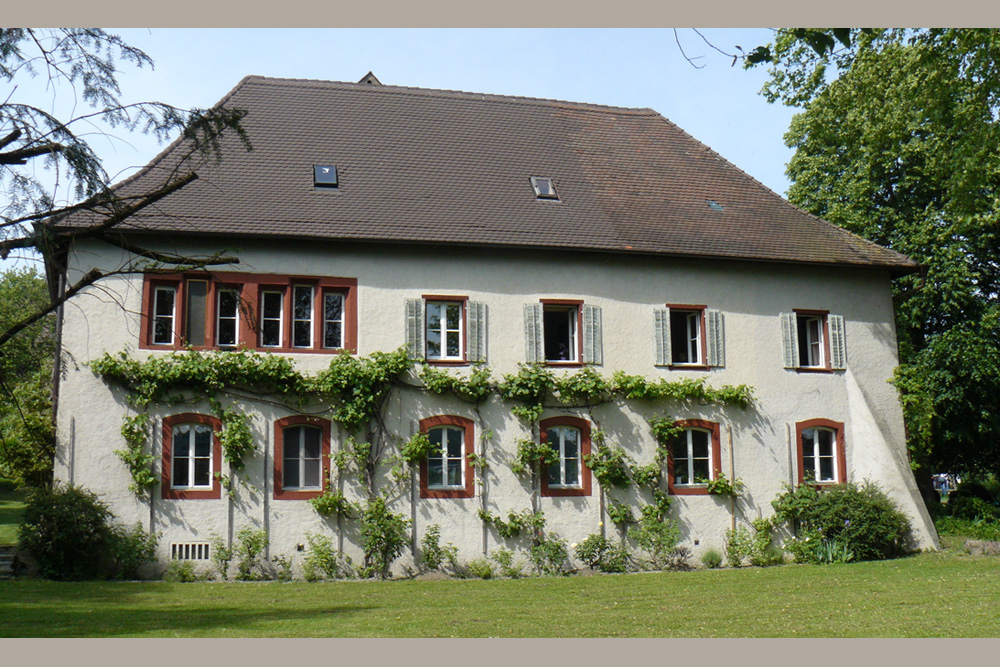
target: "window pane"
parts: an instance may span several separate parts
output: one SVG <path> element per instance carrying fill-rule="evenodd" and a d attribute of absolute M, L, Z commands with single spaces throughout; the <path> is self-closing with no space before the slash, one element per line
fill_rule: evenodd
<path fill-rule="evenodd" d="M 461 458 L 463 454 L 464 437 L 464 430 L 459 428 L 449 428 L 447 431 L 448 447 L 447 452 L 449 457 L 456 458 Z"/>
<path fill-rule="evenodd" d="M 547 476 L 547 483 L 551 486 L 561 484 L 560 475 L 560 463 L 557 462 L 549 466 Z"/>
<path fill-rule="evenodd" d="M 175 292 L 173 288 L 156 288 L 156 297 L 155 314 L 159 316 L 172 316 L 174 313 L 174 306 Z"/>
<path fill-rule="evenodd" d="M 443 459 L 440 458 L 428 457 L 427 465 L 428 467 L 428 486 L 443 486 L 444 482 L 443 473 Z"/>
<path fill-rule="evenodd" d="M 437 446 L 434 451 L 440 452 L 442 449 L 442 445 L 444 434 L 444 428 L 433 428 L 428 433 L 428 437 L 431 443 Z"/>
<path fill-rule="evenodd" d="M 309 347 L 311 344 L 311 323 L 307 321 L 296 321 L 294 324 L 294 330 L 293 345 L 297 347 Z"/>
<path fill-rule="evenodd" d="M 427 356 L 430 358 L 437 358 L 441 357 L 441 335 L 439 330 L 428 329 L 427 334 Z"/>
<path fill-rule="evenodd" d="M 455 330 L 459 329 L 460 323 L 460 318 L 461 306 L 457 304 L 449 304 L 446 308 L 447 329 L 451 330 Z"/>
<path fill-rule="evenodd" d="M 447 356 L 452 357 L 456 357 L 460 356 L 460 332 L 448 332 L 447 337 Z"/>
<path fill-rule="evenodd" d="M 706 431 L 693 430 L 688 432 L 690 433 L 692 456 L 696 458 L 707 458 L 709 455 L 709 435 Z"/>
<path fill-rule="evenodd" d="M 820 460 L 820 472 L 819 481 L 834 481 L 834 463 L 833 458 L 822 457 Z"/>
<path fill-rule="evenodd" d="M 186 323 L 187 343 L 193 346 L 202 346 L 206 345 L 205 335 L 206 319 L 207 281 L 199 280 L 187 281 L 187 319 Z"/>
<path fill-rule="evenodd" d="M 579 457 L 579 430 L 572 428 L 565 428 L 560 430 L 562 431 L 564 443 L 564 451 L 566 459 Z"/>
<path fill-rule="evenodd" d="M 321 429 L 318 428 L 304 427 L 305 447 L 304 457 L 310 459 L 316 459 L 320 458 L 321 450 Z"/>
<path fill-rule="evenodd" d="M 320 461 L 318 460 L 307 460 L 304 464 L 304 475 L 303 486 L 317 488 L 320 486 Z"/>
<path fill-rule="evenodd" d="M 575 336 L 575 327 L 577 312 L 577 308 L 554 308 L 546 307 L 543 312 L 544 347 L 545 359 L 549 361 L 576 361 Z"/>
<path fill-rule="evenodd" d="M 462 471 L 460 462 L 455 462 L 453 461 L 448 463 L 448 486 L 462 486 Z"/>
<path fill-rule="evenodd" d="M 816 429 L 816 435 L 819 446 L 819 455 L 825 457 L 833 456 L 833 432 L 825 429 Z"/>
<path fill-rule="evenodd" d="M 279 292 L 263 292 L 263 300 L 262 317 L 270 319 L 280 319 L 282 312 L 282 294 Z"/>
<path fill-rule="evenodd" d="M 342 330 L 342 326 L 340 322 L 326 322 L 324 332 L 324 346 L 328 348 L 338 348 L 343 347 Z"/>
<path fill-rule="evenodd" d="M 262 324 L 262 345 L 267 346 L 280 346 L 280 321 L 274 320 L 265 320 Z"/>
<path fill-rule="evenodd" d="M 305 286 L 296 286 L 294 289 L 294 319 L 307 320 L 311 319 L 312 305 L 312 288 Z"/>
<path fill-rule="evenodd" d="M 189 486 L 189 459 L 177 456 L 176 449 L 173 462 L 172 485 L 175 487 L 180 487 Z"/>
<path fill-rule="evenodd" d="M 670 315 L 671 349 L 671 361 L 676 364 L 691 363 L 692 361 L 689 355 L 687 320 L 687 313 L 684 311 L 671 310 Z"/>
<path fill-rule="evenodd" d="M 163 344 L 168 344 L 172 342 L 172 335 L 173 323 L 172 318 L 165 318 L 159 317 L 155 319 L 154 336 L 154 343 Z"/>
<path fill-rule="evenodd" d="M 236 292 L 231 290 L 220 290 L 219 297 L 219 315 L 223 317 L 236 317 L 238 306 L 238 296 Z"/>
<path fill-rule="evenodd" d="M 427 303 L 427 326 L 429 330 L 433 330 L 440 331 L 441 317 L 441 305 L 436 303 Z"/>
<path fill-rule="evenodd" d="M 176 457 L 188 457 L 190 450 L 190 426 L 186 426 L 174 427 L 173 444 L 173 455 Z"/>
<path fill-rule="evenodd" d="M 693 481 L 700 482 L 708 481 L 710 478 L 709 461 L 706 459 L 697 459 L 693 461 L 694 472 L 693 470 Z"/>
<path fill-rule="evenodd" d="M 194 460 L 194 481 L 193 486 L 209 486 L 210 482 L 210 460 L 206 458 L 198 458 Z"/>
<path fill-rule="evenodd" d="M 325 319 L 338 321 L 342 320 L 343 306 L 343 300 L 344 298 L 342 294 L 331 294 L 329 293 L 325 295 Z"/>
<path fill-rule="evenodd" d="M 575 459 L 567 459 L 565 462 L 565 476 L 564 484 L 569 485 L 579 485 L 579 461 Z"/>
<path fill-rule="evenodd" d="M 195 456 L 200 457 L 207 457 L 211 455 L 213 433 L 211 428 L 203 425 L 198 425 L 194 427 L 195 431 Z"/>
<path fill-rule="evenodd" d="M 675 461 L 674 470 L 675 484 L 690 484 L 692 480 L 690 474 L 689 462 L 686 457 Z"/>
<path fill-rule="evenodd" d="M 292 458 L 288 457 L 286 452 L 284 459 L 283 482 L 283 487 L 296 488 L 300 486 L 299 467 L 299 462 L 297 458 Z"/>
<path fill-rule="evenodd" d="M 298 459 L 300 456 L 301 427 L 291 427 L 284 429 L 284 444 L 283 446 L 285 459 Z"/>
<path fill-rule="evenodd" d="M 220 318 L 218 325 L 218 333 L 219 345 L 228 346 L 235 345 L 236 339 L 236 321 L 233 319 L 228 319 Z"/>

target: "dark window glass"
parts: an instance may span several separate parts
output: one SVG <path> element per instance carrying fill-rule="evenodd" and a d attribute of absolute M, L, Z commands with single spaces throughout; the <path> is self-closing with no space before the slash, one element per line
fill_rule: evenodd
<path fill-rule="evenodd" d="M 186 322 L 187 344 L 194 346 L 206 346 L 205 333 L 206 319 L 207 281 L 187 281 L 187 318 Z"/>
<path fill-rule="evenodd" d="M 577 356 L 576 343 L 576 331 L 577 309 L 573 307 L 544 307 L 543 314 L 544 346 L 545 360 L 550 361 L 576 361 Z"/>

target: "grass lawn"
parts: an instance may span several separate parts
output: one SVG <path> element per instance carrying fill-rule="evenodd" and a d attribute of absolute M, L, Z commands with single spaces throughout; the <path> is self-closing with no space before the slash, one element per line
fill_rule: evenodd
<path fill-rule="evenodd" d="M 17 544 L 17 534 L 24 506 L 25 493 L 15 491 L 12 483 L 7 480 L 0 478 L 0 545 Z"/>
<path fill-rule="evenodd" d="M 0 636 L 19 637 L 437 637 L 1000 637 L 1000 558 L 967 556 L 956 547 L 961 541 L 953 538 L 949 549 L 898 560 L 826 566 L 801 565 L 625 575 L 488 581 L 476 580 L 308 583 L 61 583 L 23 580 L 0 582 Z"/>

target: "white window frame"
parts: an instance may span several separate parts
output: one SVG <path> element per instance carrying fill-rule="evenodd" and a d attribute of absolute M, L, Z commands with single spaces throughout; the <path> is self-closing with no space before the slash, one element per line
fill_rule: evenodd
<path fill-rule="evenodd" d="M 293 424 L 282 428 L 282 491 L 313 491 L 322 490 L 324 473 L 323 460 L 323 428 L 306 424 Z M 298 470 L 299 486 L 290 486 L 285 483 L 289 460 L 287 453 L 290 440 L 288 432 L 297 429 L 296 435 L 299 455 L 295 460 Z M 319 432 L 319 456 L 314 459 L 306 456 L 305 441 L 305 433 L 308 428 Z M 306 461 L 316 460 L 319 472 L 317 485 L 303 485 L 302 483 L 305 479 Z"/>
<path fill-rule="evenodd" d="M 240 327 L 239 322 L 240 300 L 240 289 L 217 287 L 216 292 L 215 335 L 215 343 L 217 347 L 224 348 L 235 347 L 239 345 L 239 339 Z M 232 343 L 222 343 L 220 338 L 221 328 L 221 324 L 223 320 L 231 320 L 233 323 L 233 335 L 234 339 Z M 233 294 L 235 298 L 235 312 L 231 315 L 222 315 L 222 298 L 224 294 Z"/>
<path fill-rule="evenodd" d="M 194 422 L 188 422 L 180 424 L 174 424 L 171 429 L 171 489 L 180 490 L 209 490 L 213 489 L 214 441 L 215 435 L 210 425 Z M 210 443 L 208 461 L 208 479 L 205 485 L 191 484 L 195 477 L 195 460 L 204 457 L 195 457 L 195 435 L 199 429 L 208 430 L 210 437 Z M 188 435 L 189 439 L 188 448 L 189 455 L 184 457 L 178 457 L 176 443 L 177 431 L 185 427 L 189 427 Z M 189 485 L 176 485 L 175 462 L 179 459 L 187 459 Z"/>
<path fill-rule="evenodd" d="M 554 463 L 544 472 L 547 476 L 552 466 L 559 465 L 559 483 L 546 482 L 549 489 L 583 489 L 583 461 L 582 456 L 583 434 L 580 428 L 568 425 L 553 425 L 546 429 L 546 436 L 548 444 L 551 448 L 558 450 L 559 458 L 558 463 Z M 565 431 L 575 431 L 577 438 L 577 456 L 567 458 L 565 448 L 566 442 Z M 575 483 L 566 483 L 566 460 L 577 460 L 577 479 Z M 554 443 L 552 436 L 555 432 L 559 444 Z"/>
<path fill-rule="evenodd" d="M 314 349 L 315 294 L 315 286 L 311 285 L 296 284 L 292 286 L 290 313 L 291 323 L 291 334 L 290 347 L 298 349 Z M 296 310 L 297 296 L 300 289 L 309 290 L 309 320 L 300 319 L 296 317 Z M 303 346 L 296 343 L 296 324 L 302 322 L 308 322 L 309 342 Z"/>
<path fill-rule="evenodd" d="M 796 314 L 797 330 L 795 334 L 805 341 L 806 349 L 804 353 L 800 350 L 798 362 L 801 368 L 826 368 L 825 338 L 824 340 L 826 316 L 820 315 Z M 802 363 L 804 357 L 808 363 Z M 815 332 L 811 327 L 815 324 Z"/>
<path fill-rule="evenodd" d="M 542 354 L 545 363 L 580 363 L 579 329 L 580 305 L 546 304 L 542 303 Z M 550 312 L 565 312 L 569 323 L 569 340 L 570 359 L 550 359 L 546 353 L 547 341 L 551 331 L 549 327 L 544 326 L 545 315 Z"/>
<path fill-rule="evenodd" d="M 682 444 L 684 448 L 684 456 L 679 456 L 675 446 L 673 454 L 674 475 L 673 486 L 678 487 L 694 487 L 703 486 L 714 478 L 715 464 L 713 460 L 713 434 L 711 430 L 698 427 L 684 427 Z M 699 432 L 705 434 L 707 441 L 707 457 L 695 457 L 693 450 L 693 432 Z M 693 473 L 695 460 L 699 461 L 708 460 L 708 478 L 704 481 L 695 481 Z M 677 467 L 680 461 L 685 461 L 688 474 L 691 478 L 689 482 L 678 482 Z"/>
<path fill-rule="evenodd" d="M 322 336 L 322 347 L 325 349 L 344 349 L 345 325 L 346 295 L 342 292 L 331 290 L 321 290 L 321 304 L 323 321 L 321 334 Z M 339 298 L 341 304 L 339 320 L 327 318 L 327 297 L 335 297 Z M 327 325 L 337 322 L 340 326 L 340 338 L 337 345 L 331 346 L 326 345 L 327 333 Z"/>
<path fill-rule="evenodd" d="M 460 490 L 466 487 L 465 472 L 465 441 L 466 435 L 464 427 L 448 424 L 431 427 L 427 432 L 429 438 L 432 432 L 438 431 L 442 432 L 440 456 L 427 455 L 427 490 Z M 459 432 L 461 446 L 461 455 L 457 457 L 448 455 L 448 430 Z M 441 460 L 443 484 L 430 484 L 431 460 Z M 458 465 L 460 473 L 460 483 L 453 485 L 447 483 L 449 465 Z"/>
<path fill-rule="evenodd" d="M 826 483 L 836 483 L 840 479 L 838 467 L 838 433 L 836 429 L 824 426 L 814 426 L 803 430 L 801 440 L 803 468 L 802 475 L 805 482 Z M 818 434 L 822 431 L 830 434 L 830 456 L 822 456 L 820 452 L 820 445 Z M 818 478 L 821 468 L 820 463 L 822 459 L 830 459 L 832 464 L 832 476 L 826 480 Z M 809 480 L 806 473 L 807 469 L 806 460 L 811 460 L 813 464 L 813 479 Z M 809 438 L 809 446 L 812 451 L 807 453 L 806 443 Z"/>
<path fill-rule="evenodd" d="M 461 301 L 427 300 L 425 306 L 425 342 L 426 359 L 437 361 L 464 361 L 466 357 L 465 342 L 465 303 Z M 447 355 L 447 336 L 450 332 L 458 336 L 458 355 Z M 449 329 L 447 325 L 447 309 L 453 307 L 458 310 L 458 329 Z M 435 331 L 439 336 L 439 343 L 440 354 L 435 356 L 430 353 L 429 342 L 430 334 Z M 431 309 L 437 309 L 439 317 L 439 328 L 435 330 L 431 328 Z"/>
<path fill-rule="evenodd" d="M 173 345 L 175 338 L 175 327 L 177 319 L 177 288 L 173 286 L 155 286 L 154 293 L 152 332 L 151 340 L 153 345 Z M 168 329 L 170 338 L 169 341 L 163 341 L 157 340 L 157 321 L 161 319 L 166 319 L 169 318 L 170 325 Z M 161 293 L 167 293 L 168 291 L 171 295 L 172 299 L 172 306 L 170 315 L 158 315 Z"/>
<path fill-rule="evenodd" d="M 689 361 L 679 361 L 674 358 L 673 349 L 670 350 L 670 366 L 701 366 L 705 364 L 705 359 L 702 344 L 702 331 L 704 311 L 695 309 L 671 308 L 670 313 L 671 322 L 669 324 L 672 336 L 673 317 L 684 317 L 684 341 Z"/>
<path fill-rule="evenodd" d="M 280 290 L 263 289 L 260 293 L 260 347 L 281 348 L 283 344 L 284 310 L 284 292 Z M 278 340 L 276 344 L 265 344 L 264 339 L 264 323 L 268 321 L 271 322 L 277 321 L 278 325 Z M 265 302 L 269 296 L 273 296 L 277 297 L 279 305 L 277 318 L 270 317 L 265 317 L 266 309 Z"/>

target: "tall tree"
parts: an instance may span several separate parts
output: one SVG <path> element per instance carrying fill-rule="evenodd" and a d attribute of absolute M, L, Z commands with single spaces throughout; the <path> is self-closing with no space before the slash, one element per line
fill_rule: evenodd
<path fill-rule="evenodd" d="M 74 239 L 94 238 L 126 250 L 122 263 L 114 268 L 84 270 L 66 284 L 50 275 L 47 289 L 36 273 L 5 273 L 0 284 L 0 467 L 27 483 L 40 483 L 48 473 L 52 433 L 48 377 L 53 347 L 51 313 L 102 278 L 112 274 L 202 268 L 236 261 L 222 256 L 193 257 L 173 255 L 138 247 L 116 229 L 125 219 L 196 179 L 198 164 L 207 159 L 220 159 L 223 133 L 237 133 L 247 149 L 251 147 L 242 126 L 243 111 L 219 106 L 207 110 L 183 109 L 160 102 L 123 103 L 118 81 L 119 66 L 153 67 L 150 56 L 101 29 L 0 29 L 0 79 L 8 84 L 0 100 L 0 257 L 45 258 L 50 269 L 59 249 Z M 180 134 L 186 153 L 178 168 L 163 173 L 160 181 L 152 190 L 122 197 L 113 187 L 97 153 L 90 144 L 99 120 L 111 131 L 150 132 L 162 140 Z M 89 227 L 56 233 L 48 223 L 70 213 L 88 215 Z"/>
<path fill-rule="evenodd" d="M 787 169 L 792 182 L 788 198 L 796 205 L 874 241 L 919 260 L 924 271 L 895 281 L 896 316 L 902 364 L 894 380 L 902 396 L 912 460 L 926 472 L 1000 473 L 1000 409 L 1000 234 L 1000 30 L 928 30 L 778 31 L 772 44 L 754 51 L 757 62 L 770 62 L 770 79 L 762 92 L 771 100 L 802 108 L 786 134 L 786 143 L 796 151 Z"/>

